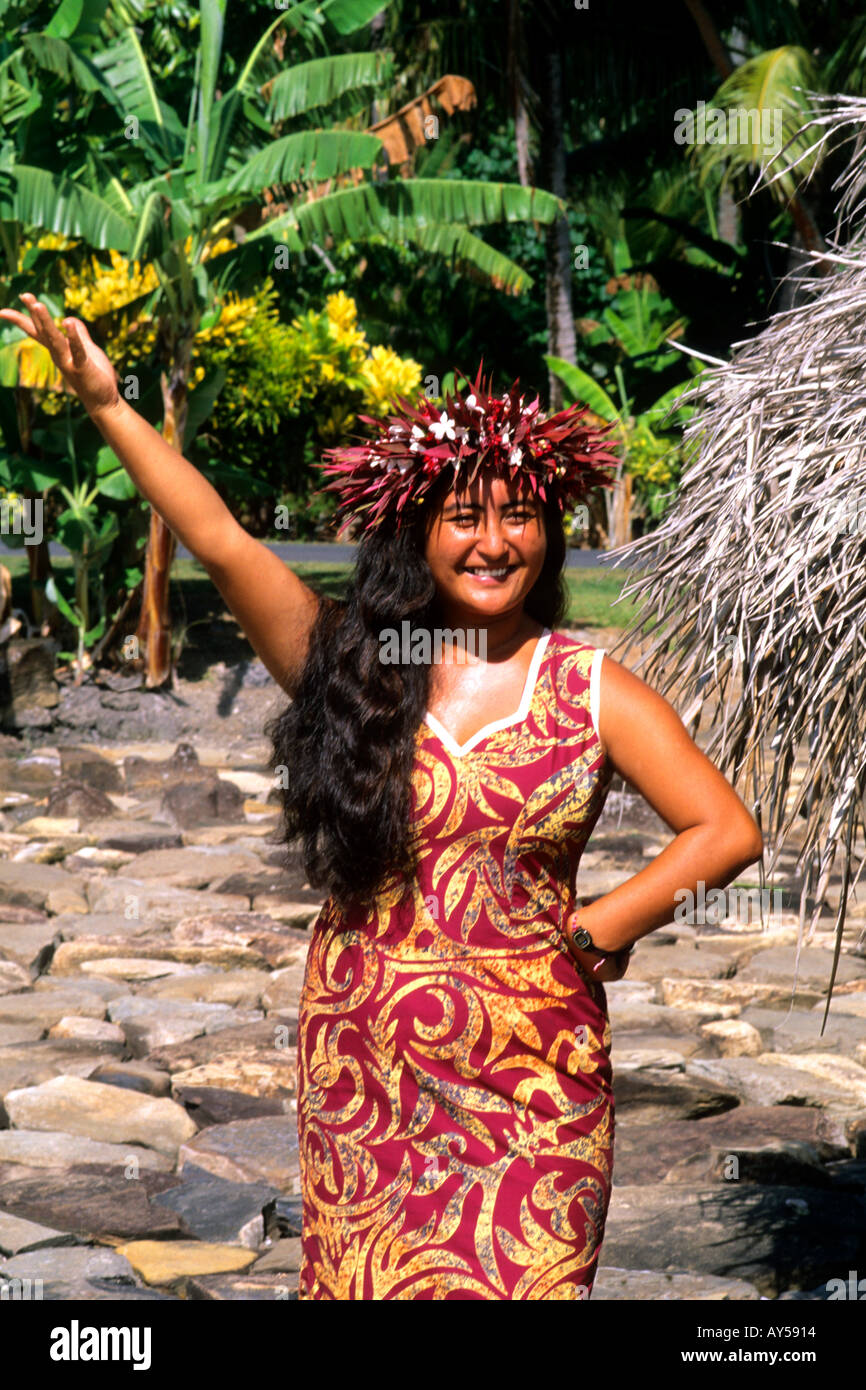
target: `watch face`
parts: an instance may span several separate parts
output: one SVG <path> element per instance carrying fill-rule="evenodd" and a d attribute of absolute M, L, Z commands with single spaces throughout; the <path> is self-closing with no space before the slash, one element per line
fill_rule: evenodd
<path fill-rule="evenodd" d="M 573 935 L 574 942 L 581 950 L 591 945 L 591 937 L 588 931 L 583 928 L 579 928 Z"/>

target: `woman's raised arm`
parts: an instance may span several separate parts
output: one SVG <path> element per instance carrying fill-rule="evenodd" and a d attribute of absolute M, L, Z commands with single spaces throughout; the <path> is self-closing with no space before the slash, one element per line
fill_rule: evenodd
<path fill-rule="evenodd" d="M 74 391 L 135 484 L 176 537 L 202 563 L 246 633 L 250 642 L 278 683 L 291 694 L 303 667 L 309 634 L 319 603 L 314 593 L 271 552 L 242 528 L 222 499 L 201 473 L 118 394 L 116 373 L 105 353 L 93 342 L 82 320 L 64 318 L 65 335 L 33 294 L 21 294 L 31 317 L 10 309 L 0 309 L 0 315 L 46 347 L 69 387 Z"/>

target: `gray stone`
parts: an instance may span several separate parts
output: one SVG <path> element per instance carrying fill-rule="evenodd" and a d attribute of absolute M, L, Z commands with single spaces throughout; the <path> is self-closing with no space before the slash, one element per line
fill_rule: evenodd
<path fill-rule="evenodd" d="M 0 1210 L 0 1255 L 8 1257 L 26 1253 L 45 1247 L 51 1247 L 76 1243 L 76 1238 L 68 1233 L 56 1230 Z"/>
<path fill-rule="evenodd" d="M 59 1075 L 88 1076 L 105 1060 L 105 1056 L 68 1040 L 43 1040 L 0 1048 L 0 1098 L 12 1090 L 39 1084 Z"/>
<path fill-rule="evenodd" d="M 606 1260 L 614 1267 L 675 1272 L 684 1270 L 750 1281 L 763 1297 L 774 1298 L 781 1292 L 799 1287 L 810 1289 L 842 1268 L 855 1268 L 862 1259 L 862 1234 L 866 1220 L 866 1198 L 848 1193 L 842 1202 L 837 1192 L 808 1188 L 728 1184 L 724 1187 L 691 1189 L 679 1185 L 662 1183 L 631 1187 L 614 1185 L 605 1228 L 604 1247 Z"/>
<path fill-rule="evenodd" d="M 697 947 L 681 942 L 675 946 L 647 945 L 645 938 L 637 943 L 629 965 L 629 973 L 634 981 L 655 981 L 664 978 L 699 978 L 720 979 L 734 976 L 737 961 L 729 955 L 703 947 Z"/>
<path fill-rule="evenodd" d="M 242 1182 L 266 1182 L 282 1192 L 295 1191 L 299 1180 L 297 1125 L 295 1118 L 266 1117 L 258 1119 L 239 1121 L 206 1129 L 195 1138 L 182 1145 L 179 1152 L 178 1171 L 182 1172 L 187 1164 L 192 1164 L 231 1181 Z"/>
<path fill-rule="evenodd" d="M 206 888 L 217 880 L 236 874 L 255 873 L 263 870 L 262 861 L 258 855 L 225 848 L 200 846 L 175 849 L 162 849 L 139 854 L 135 861 L 135 877 L 146 881 L 155 879 L 163 884 L 185 889 Z"/>
<path fill-rule="evenodd" d="M 219 1275 L 199 1276 L 189 1279 L 186 1286 L 186 1295 L 190 1300 L 233 1301 L 260 1301 L 273 1302 L 277 1300 L 298 1301 L 297 1275 L 291 1274 L 264 1274 L 256 1275 Z"/>
<path fill-rule="evenodd" d="M 227 1004 L 234 1008 L 258 1009 L 262 1002 L 262 995 L 269 984 L 271 977 L 268 971 L 246 968 L 223 970 L 213 970 L 203 966 L 191 967 L 183 976 L 154 981 L 139 988 L 137 997 L 180 999 L 202 1002 Z"/>
<path fill-rule="evenodd" d="M 124 1062 L 106 1062 L 99 1065 L 91 1074 L 89 1079 L 158 1097 L 169 1096 L 171 1089 L 171 1080 L 168 1072 L 153 1066 L 141 1060 L 128 1060 Z"/>
<path fill-rule="evenodd" d="M 755 952 L 750 962 L 738 971 L 738 978 L 775 984 L 781 981 L 789 982 L 789 986 L 793 986 L 796 949 L 792 947 L 772 947 Z M 802 947 L 797 974 L 798 986 L 827 988 L 832 972 L 833 952 L 822 948 Z M 866 962 L 862 959 L 843 954 L 839 958 L 836 980 L 840 983 L 866 978 Z"/>
<path fill-rule="evenodd" d="M 94 749 L 66 746 L 59 748 L 62 774 L 85 783 L 91 787 L 104 792 L 122 793 L 124 789 L 123 780 L 116 764 L 104 757 Z"/>
<path fill-rule="evenodd" d="M 51 1170 L 0 1165 L 4 1207 L 16 1215 L 88 1240 L 104 1238 L 175 1237 L 182 1235 L 182 1224 L 177 1214 L 154 1204 L 153 1197 L 177 1184 L 177 1178 L 169 1171 L 152 1169 L 141 1164 L 138 1176 L 130 1176 L 130 1166 L 115 1161 L 109 1164 L 93 1164 Z"/>
<path fill-rule="evenodd" d="M 733 1088 L 716 1079 L 689 1075 L 693 1062 L 686 1062 L 686 1075 L 645 1067 L 626 1067 L 614 1062 L 613 1071 L 614 1094 L 617 1119 L 623 1113 L 629 1114 L 633 1122 L 666 1124 L 670 1121 L 696 1119 L 730 1110 L 738 1104 L 738 1097 Z"/>
<path fill-rule="evenodd" d="M 221 779 L 180 783 L 165 790 L 160 809 L 181 829 L 212 824 L 243 823 L 245 818 L 243 793 L 232 783 Z"/>
<path fill-rule="evenodd" d="M 832 1008 L 822 1035 L 823 1005 L 818 1012 L 814 1010 L 777 1010 L 752 1006 L 741 1013 L 741 1020 L 754 1026 L 761 1034 L 764 1050 L 791 1053 L 826 1050 L 850 1053 L 858 1043 L 866 1040 L 866 1012 L 863 1021 L 844 1013 L 835 1013 Z M 866 1006 L 866 993 L 862 999 Z"/>
<path fill-rule="evenodd" d="M 101 817 L 114 815 L 115 806 L 104 792 L 75 779 L 63 777 L 49 797 L 46 815 L 56 818 L 79 818 L 85 824 Z"/>
<path fill-rule="evenodd" d="M 105 1015 L 105 1003 L 90 991 L 72 986 L 0 996 L 0 1022 L 13 1024 L 24 1023 L 38 1024 L 44 1029 L 50 1028 L 64 1016 L 73 1014 L 102 1019 Z"/>
<path fill-rule="evenodd" d="M 298 1273 L 301 1267 L 302 1257 L 302 1242 L 300 1238 L 286 1238 L 276 1240 L 261 1256 L 252 1267 L 251 1274 L 276 1273 Z"/>
<path fill-rule="evenodd" d="M 83 1246 L 70 1246 L 41 1249 L 7 1258 L 0 1265 L 0 1279 L 41 1280 L 46 1293 L 50 1289 L 59 1297 L 68 1297 L 72 1288 L 80 1289 L 94 1280 L 111 1281 L 113 1285 L 134 1287 L 136 1283 L 133 1269 L 127 1259 L 113 1250 Z"/>
<path fill-rule="evenodd" d="M 18 904 L 36 909 L 45 908 L 53 894 L 61 890 L 84 900 L 86 885 L 82 877 L 70 875 L 63 869 L 51 865 L 12 861 L 0 859 L 0 900 L 12 905 Z"/>
<path fill-rule="evenodd" d="M 170 1099 L 149 1097 L 117 1087 L 61 1075 L 34 1087 L 7 1092 L 4 1103 L 11 1124 L 19 1129 L 59 1130 L 111 1143 L 139 1144 L 173 1158 L 180 1144 L 196 1133 L 196 1126 L 183 1109 Z"/>
<path fill-rule="evenodd" d="M 686 1009 L 650 1002 L 615 999 L 609 1002 L 608 1013 L 613 1033 L 629 1031 L 640 1032 L 660 1031 L 673 1035 L 692 1036 L 702 1023 L 724 1017 L 723 1007 L 714 1008 L 708 1006 L 707 1011 Z"/>
<path fill-rule="evenodd" d="M 810 1105 L 827 1108 L 835 1106 L 851 1110 L 862 1108 L 846 1090 L 794 1067 L 764 1060 L 773 1054 L 763 1054 L 759 1058 L 737 1057 L 689 1060 L 686 1074 L 695 1080 L 704 1079 L 726 1087 L 742 1100 L 756 1105 Z"/>
<path fill-rule="evenodd" d="M 237 1244 L 257 1251 L 265 1235 L 263 1211 L 268 1202 L 279 1195 L 277 1189 L 262 1183 L 229 1181 L 189 1163 L 184 1166 L 181 1184 L 153 1198 L 155 1202 L 178 1213 L 189 1233 L 202 1240 L 214 1243 Z"/>
<path fill-rule="evenodd" d="M 96 818 L 87 825 L 88 832 L 97 847 L 103 849 L 113 849 L 135 854 L 156 849 L 167 849 L 182 846 L 182 837 L 174 826 L 158 822 L 134 821 L 114 815 Z"/>
<path fill-rule="evenodd" d="M 135 1057 L 143 1057 L 157 1048 L 234 1026 L 241 1022 L 253 1022 L 252 1018 L 238 1017 L 238 1012 L 226 1004 L 212 1004 L 129 996 L 109 1005 L 109 1018 L 123 1028 L 129 1047 Z"/>
<path fill-rule="evenodd" d="M 817 1187 L 826 1189 L 833 1186 L 832 1177 L 822 1165 L 813 1145 L 793 1141 L 774 1140 L 762 1145 L 719 1147 L 702 1154 L 692 1154 L 676 1162 L 664 1177 L 666 1182 L 704 1186 L 715 1182 Z"/>
<path fill-rule="evenodd" d="M 0 951 L 7 959 L 16 961 L 30 971 L 43 971 L 50 961 L 54 942 L 60 938 L 53 922 L 49 921 L 44 923 L 34 923 L 17 925 L 0 923 Z"/>
<path fill-rule="evenodd" d="M 91 879 L 87 884 L 88 900 L 91 911 L 95 913 L 123 913 L 130 901 L 135 902 L 139 919 L 149 919 L 152 930 L 162 925 L 172 926 L 190 915 L 226 911 L 235 913 L 246 912 L 249 903 L 245 896 L 166 888 L 131 877 L 118 876 L 108 880 Z"/>
<path fill-rule="evenodd" d="M 747 1280 L 697 1274 L 689 1271 L 669 1272 L 653 1270 L 621 1269 L 599 1264 L 591 1296 L 592 1302 L 603 1301 L 757 1301 L 762 1297 L 757 1288 Z"/>
<path fill-rule="evenodd" d="M 17 1163 L 33 1168 L 65 1168 L 70 1166 L 90 1164 L 115 1164 L 120 1171 L 134 1159 L 138 1166 L 156 1171 L 171 1171 L 173 1164 L 172 1158 L 153 1150 L 135 1145 L 102 1142 L 77 1134 L 61 1131 L 8 1129 L 0 1131 L 0 1163 Z"/>

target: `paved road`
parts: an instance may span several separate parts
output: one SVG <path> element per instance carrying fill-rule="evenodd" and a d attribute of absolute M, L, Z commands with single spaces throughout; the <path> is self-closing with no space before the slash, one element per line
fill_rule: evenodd
<path fill-rule="evenodd" d="M 273 551 L 287 561 L 296 563 L 307 562 L 353 562 L 357 547 L 349 543 L 328 543 L 296 541 L 264 542 Z M 622 560 L 617 567 L 611 566 L 606 552 L 597 550 L 568 548 L 566 566 L 570 568 L 608 566 L 622 571 L 626 562 Z M 49 542 L 49 552 L 52 557 L 65 557 L 70 553 L 58 542 Z M 21 549 L 10 548 L 0 541 L 0 554 L 22 554 Z M 193 558 L 185 547 L 178 544 L 177 555 L 182 558 Z"/>

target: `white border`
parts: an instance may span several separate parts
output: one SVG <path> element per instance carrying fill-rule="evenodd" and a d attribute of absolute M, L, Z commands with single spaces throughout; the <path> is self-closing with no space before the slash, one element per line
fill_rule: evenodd
<path fill-rule="evenodd" d="M 490 734 L 522 721 L 528 713 L 534 693 L 541 661 L 553 631 L 545 627 L 542 634 L 538 640 L 530 664 L 519 707 L 513 714 L 485 725 L 463 745 L 458 745 L 453 737 L 434 715 L 426 710 L 424 720 L 448 750 L 455 756 L 462 757 Z"/>
<path fill-rule="evenodd" d="M 601 740 L 599 729 L 600 691 L 600 683 L 602 660 L 605 654 L 604 649 L 598 648 L 594 650 L 591 669 L 590 684 L 590 709 L 592 722 L 600 744 Z"/>

